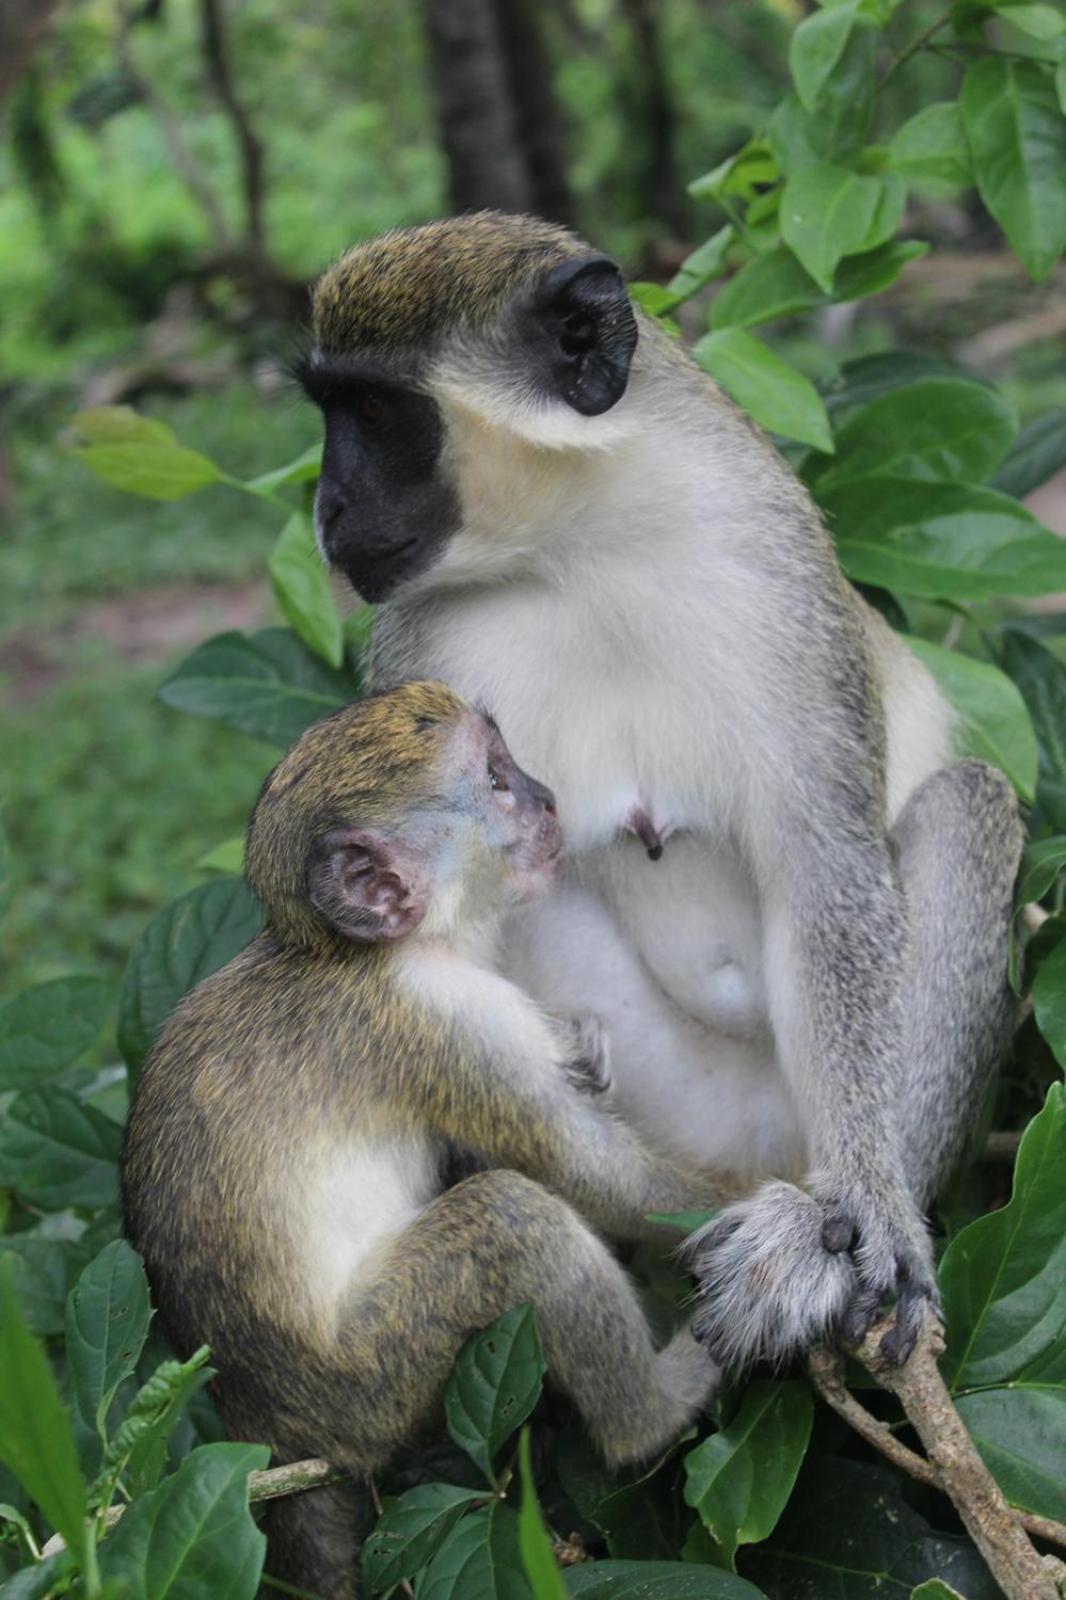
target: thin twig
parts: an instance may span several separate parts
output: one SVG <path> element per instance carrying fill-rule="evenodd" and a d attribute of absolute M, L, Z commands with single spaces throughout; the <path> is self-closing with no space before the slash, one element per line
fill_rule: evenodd
<path fill-rule="evenodd" d="M 949 12 L 923 30 L 907 48 L 890 64 L 881 81 L 879 89 L 884 87 L 898 70 L 932 39 L 952 19 Z"/>
<path fill-rule="evenodd" d="M 1066 1546 L 1066 1526 L 1011 1507 L 981 1459 L 955 1407 L 936 1363 L 944 1347 L 940 1327 L 932 1322 L 926 1326 L 910 1359 L 902 1368 L 886 1362 L 879 1347 L 887 1325 L 875 1326 L 854 1355 L 899 1401 L 929 1455 L 925 1460 L 900 1442 L 845 1389 L 841 1358 L 829 1351 L 817 1351 L 810 1361 L 811 1379 L 820 1394 L 863 1438 L 905 1472 L 947 1494 L 1008 1600 L 1059 1600 L 1058 1585 L 1066 1575 L 1066 1565 L 1056 1557 L 1040 1555 L 1029 1542 L 1029 1534 Z"/>

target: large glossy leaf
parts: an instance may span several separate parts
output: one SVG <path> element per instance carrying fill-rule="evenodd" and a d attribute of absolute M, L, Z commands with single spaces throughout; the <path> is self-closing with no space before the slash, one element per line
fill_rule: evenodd
<path fill-rule="evenodd" d="M 40 1336 L 56 1335 L 64 1331 L 67 1296 L 76 1278 L 86 1263 L 88 1252 L 80 1240 L 53 1237 L 34 1230 L 0 1236 L 0 1270 L 10 1269 L 18 1303 L 31 1331 Z"/>
<path fill-rule="evenodd" d="M 912 1589 L 910 1600 L 965 1600 L 964 1596 L 960 1595 L 959 1591 L 939 1579 L 932 1579 Z"/>
<path fill-rule="evenodd" d="M 1012 1197 L 1008 1204 L 963 1228 L 949 1243 L 938 1271 L 948 1333 L 943 1371 L 954 1391 L 1000 1382 L 1014 1376 L 1057 1337 L 1066 1318 L 1066 1098 L 1061 1084 L 1053 1084 L 1044 1108 L 1026 1129 L 1016 1161 Z"/>
<path fill-rule="evenodd" d="M 1066 940 L 1062 940 L 1041 962 L 1033 983 L 1032 995 L 1035 1017 L 1041 1034 L 1061 1066 L 1066 1067 Z"/>
<path fill-rule="evenodd" d="M 787 181 L 781 203 L 780 222 L 783 239 L 815 281 L 827 294 L 831 291 L 835 269 L 842 258 L 876 248 L 892 237 L 901 218 L 905 193 L 902 180 L 890 173 L 880 177 L 862 176 L 842 167 L 824 163 L 799 169 Z"/>
<path fill-rule="evenodd" d="M 327 571 L 318 549 L 311 519 L 303 512 L 296 512 L 286 523 L 268 560 L 268 568 L 275 596 L 286 619 L 308 648 L 335 668 L 341 668 L 344 657 L 344 636 Z"/>
<path fill-rule="evenodd" d="M 0 1460 L 10 1469 L 31 1498 L 74 1551 L 82 1547 L 86 1498 L 70 1426 L 45 1354 L 27 1328 L 18 1307 L 8 1270 L 0 1270 L 0 1408 Z"/>
<path fill-rule="evenodd" d="M 90 977 L 59 978 L 23 991 L 0 1007 L 0 1090 L 35 1086 L 66 1067 L 86 1051 L 97 1036 L 115 996 L 112 985 Z"/>
<path fill-rule="evenodd" d="M 856 358 L 843 364 L 839 378 L 824 390 L 824 397 L 835 426 L 840 428 L 847 419 L 882 395 L 933 376 L 958 376 L 954 370 L 936 358 L 912 350 L 894 350 Z"/>
<path fill-rule="evenodd" d="M 990 53 L 968 66 L 960 98 L 963 123 L 982 200 L 1035 280 L 1044 279 L 1066 248 L 1066 187 L 1061 179 L 1066 166 L 1066 125 L 1050 72 L 1040 64 Z"/>
<path fill-rule="evenodd" d="M 81 410 L 71 418 L 70 427 L 71 438 L 76 444 L 87 445 L 122 444 L 155 444 L 172 445 L 178 443 L 174 431 L 160 420 L 142 415 L 127 405 L 93 407 Z"/>
<path fill-rule="evenodd" d="M 780 245 L 759 256 L 742 268 L 711 302 L 710 328 L 747 327 L 804 311 L 825 304 L 827 298 L 787 246 Z"/>
<path fill-rule="evenodd" d="M 1025 849 L 1019 882 L 1017 899 L 1020 906 L 1042 899 L 1056 881 L 1061 871 L 1066 865 L 1066 835 L 1058 835 L 1033 841 Z"/>
<path fill-rule="evenodd" d="M 842 424 L 836 436 L 837 456 L 823 467 L 816 480 L 821 490 L 870 477 L 982 483 L 1001 461 L 1017 432 L 1017 414 L 1006 399 L 984 385 L 956 378 L 930 377 L 881 395 Z"/>
<path fill-rule="evenodd" d="M 667 286 L 668 292 L 677 303 L 689 297 L 720 276 L 723 270 L 728 253 L 736 238 L 736 231 L 732 224 L 727 224 L 685 259 L 677 273 Z"/>
<path fill-rule="evenodd" d="M 146 440 L 92 445 L 72 451 L 76 458 L 112 487 L 162 502 L 179 500 L 220 479 L 219 469 L 208 457 L 173 442 Z"/>
<path fill-rule="evenodd" d="M 1055 1384 L 1039 1385 L 1026 1383 L 983 1390 L 958 1398 L 957 1407 L 979 1451 L 1011 1503 L 1042 1516 L 1066 1522 L 1066 1381 Z"/>
<path fill-rule="evenodd" d="M 445 1390 L 445 1411 L 450 1434 L 482 1470 L 490 1484 L 493 1480 L 493 1458 L 504 1442 L 529 1415 L 538 1399 L 546 1366 L 540 1346 L 532 1305 L 522 1305 L 508 1312 L 464 1344 Z"/>
<path fill-rule="evenodd" d="M 812 383 L 763 344 L 760 340 L 736 327 L 706 334 L 693 348 L 693 357 L 754 419 L 769 430 L 829 452 L 834 447 L 825 406 Z"/>
<path fill-rule="evenodd" d="M 111 1242 L 87 1265 L 70 1294 L 66 1310 L 66 1351 L 73 1410 L 86 1430 L 97 1437 L 89 1452 L 94 1468 L 100 1456 L 108 1410 L 120 1382 L 133 1373 L 144 1344 L 152 1314 L 147 1281 L 140 1258 L 124 1239 Z"/>
<path fill-rule="evenodd" d="M 923 108 L 899 127 L 889 144 L 889 160 L 893 170 L 909 181 L 945 183 L 962 186 L 972 183 L 971 159 L 958 105 L 953 101 L 933 103 Z"/>
<path fill-rule="evenodd" d="M 509 1506 L 495 1500 L 491 1505 L 468 1515 L 447 1535 L 425 1572 L 418 1589 L 419 1600 L 534 1600 L 534 1592 L 526 1576 L 520 1549 L 518 1516 Z"/>
<path fill-rule="evenodd" d="M 566 1494 L 584 1518 L 604 1534 L 611 1557 L 619 1559 L 648 1560 L 674 1560 L 682 1550 L 691 1517 L 678 1491 L 684 1468 L 672 1450 L 656 1460 L 622 1469 L 609 1469 L 585 1435 L 573 1430 L 561 1436 L 553 1453 L 553 1467 Z"/>
<path fill-rule="evenodd" d="M 1016 629 L 1008 629 L 1003 636 L 1003 663 L 1026 703 L 1035 729 L 1039 751 L 1039 799 L 1060 827 L 1066 822 L 1066 673 L 1066 666 L 1038 640 Z"/>
<path fill-rule="evenodd" d="M 910 636 L 906 642 L 932 672 L 958 714 L 963 753 L 989 761 L 1005 772 L 1026 802 L 1032 800 L 1036 784 L 1038 756 L 1036 736 L 1024 701 L 1012 680 L 993 665 Z"/>
<path fill-rule="evenodd" d="M 738 1546 L 764 1540 L 772 1532 L 788 1500 L 807 1449 L 814 1414 L 809 1388 L 800 1381 L 778 1382 L 763 1380 L 751 1384 L 733 1421 L 685 1456 L 685 1499 L 698 1513 L 703 1523 L 732 1565 Z"/>
<path fill-rule="evenodd" d="M 374 1592 L 387 1592 L 395 1585 L 412 1578 L 427 1564 L 451 1530 L 474 1503 L 485 1498 L 482 1492 L 435 1482 L 417 1486 L 399 1497 L 380 1518 L 363 1545 L 362 1564 L 367 1587 Z"/>
<path fill-rule="evenodd" d="M 842 563 L 852 580 L 930 599 L 977 601 L 1004 594 L 1025 597 L 1066 590 L 1066 541 L 1056 537 L 1016 502 L 987 488 L 959 484 L 924 482 L 904 478 L 870 478 L 825 489 L 816 486 L 816 496 L 830 519 Z"/>
<path fill-rule="evenodd" d="M 566 1589 L 569 1596 L 580 1596 L 582 1600 L 766 1600 L 763 1592 L 750 1582 L 732 1573 L 686 1563 L 610 1560 L 572 1567 L 566 1574 Z"/>
<path fill-rule="evenodd" d="M 969 1541 L 937 1534 L 902 1498 L 900 1477 L 885 1468 L 837 1459 L 811 1457 L 786 1512 L 769 1542 L 743 1552 L 744 1570 L 776 1600 L 907 1600 L 915 1584 L 939 1576 L 972 1600 L 1001 1600 L 1000 1592 Z"/>
<path fill-rule="evenodd" d="M 280 745 L 291 745 L 307 727 L 354 699 L 360 688 L 349 671 L 335 671 L 306 648 L 294 634 L 284 629 L 266 629 L 250 637 L 235 631 L 217 636 L 195 650 L 160 687 L 159 697 L 170 706 L 217 720 L 250 735 Z"/>
<path fill-rule="evenodd" d="M 223 878 L 199 887 L 164 909 L 149 923 L 129 956 L 120 994 L 118 1036 L 120 1048 L 131 1070 L 136 1070 L 144 1060 L 163 1022 L 183 995 L 203 979 L 223 966 L 255 937 L 262 924 L 262 912 L 240 879 Z"/>
<path fill-rule="evenodd" d="M 11 1188 L 30 1204 L 52 1212 L 73 1206 L 95 1210 L 113 1203 L 117 1196 L 116 1164 L 121 1144 L 121 1128 L 90 1105 L 55 1087 L 47 1091 L 25 1091 L 14 1098 L 0 1121 L 0 1187 Z"/>
<path fill-rule="evenodd" d="M 1045 414 L 1024 427 L 992 479 L 991 485 L 1002 492 L 1022 499 L 1066 467 L 1066 408 Z"/>
<path fill-rule="evenodd" d="M 770 121 L 768 132 L 771 152 L 780 171 L 792 174 L 816 162 L 834 162 L 846 165 L 858 159 L 870 127 L 874 110 L 877 34 L 873 27 L 859 26 L 852 29 L 835 64 L 820 85 L 816 109 L 807 111 L 796 93 L 787 95 L 778 105 Z"/>
<path fill-rule="evenodd" d="M 822 91 L 841 58 L 853 31 L 858 28 L 870 28 L 870 23 L 859 13 L 856 4 L 846 4 L 816 11 L 804 19 L 792 34 L 789 47 L 789 64 L 798 97 L 806 110 L 814 110 Z"/>
<path fill-rule="evenodd" d="M 158 1488 L 135 1501 L 99 1549 L 103 1580 L 122 1586 L 123 1600 L 205 1600 L 255 1600 L 266 1543 L 248 1509 L 248 1472 L 266 1467 L 270 1452 L 265 1446 L 227 1443 L 207 1445 L 193 1452 Z"/>

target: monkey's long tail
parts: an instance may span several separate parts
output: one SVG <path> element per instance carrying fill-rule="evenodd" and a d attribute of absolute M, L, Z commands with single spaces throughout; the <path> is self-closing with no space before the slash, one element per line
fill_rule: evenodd
<path fill-rule="evenodd" d="M 359 1593 L 358 1572 L 360 1541 L 372 1524 L 374 1514 L 368 1489 L 355 1478 L 270 1501 L 262 1524 L 268 1540 L 263 1579 L 271 1576 L 323 1600 L 355 1600 Z M 262 1582 L 257 1600 L 278 1600 L 279 1591 Z"/>

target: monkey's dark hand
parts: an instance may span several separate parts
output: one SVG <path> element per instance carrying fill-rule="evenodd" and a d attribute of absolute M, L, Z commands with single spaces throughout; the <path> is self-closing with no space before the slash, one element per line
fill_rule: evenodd
<path fill-rule="evenodd" d="M 597 1096 L 608 1094 L 612 1086 L 609 1039 L 605 1026 L 594 1014 L 564 1019 L 561 1025 L 567 1034 L 566 1045 L 565 1069 L 568 1080 L 581 1092 Z"/>
<path fill-rule="evenodd" d="M 839 1335 L 848 1344 L 858 1344 L 872 1326 L 883 1303 L 895 1300 L 894 1322 L 880 1343 L 885 1359 L 901 1365 L 912 1352 L 927 1315 L 940 1313 L 931 1245 L 926 1226 L 909 1194 L 897 1185 L 845 1184 L 827 1174 L 814 1179 L 810 1188 L 825 1212 L 821 1239 L 826 1250 L 835 1255 L 848 1254 L 855 1267 L 855 1288 L 840 1320 Z"/>

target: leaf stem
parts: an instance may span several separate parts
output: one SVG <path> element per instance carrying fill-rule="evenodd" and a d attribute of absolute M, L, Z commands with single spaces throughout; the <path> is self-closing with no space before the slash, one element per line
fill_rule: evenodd
<path fill-rule="evenodd" d="M 897 71 L 920 50 L 944 27 L 951 21 L 950 11 L 925 28 L 916 38 L 888 67 L 878 87 L 878 92 L 883 89 Z"/>

